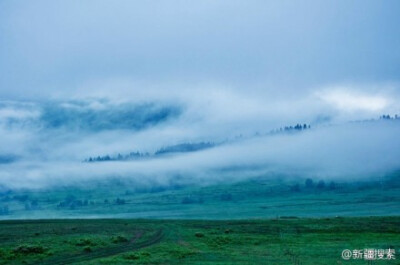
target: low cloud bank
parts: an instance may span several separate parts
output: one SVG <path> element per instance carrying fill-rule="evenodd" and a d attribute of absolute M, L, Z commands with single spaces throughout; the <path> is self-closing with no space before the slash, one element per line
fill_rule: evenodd
<path fill-rule="evenodd" d="M 167 94 L 161 90 L 151 90 L 134 98 L 127 92 L 123 98 L 124 90 L 114 92 L 113 96 L 98 98 L 89 97 L 39 101 L 2 101 L 0 105 L 0 186 L 37 188 L 55 185 L 70 185 L 90 181 L 98 181 L 117 178 L 135 181 L 139 185 L 205 184 L 238 180 L 258 175 L 318 176 L 319 178 L 360 179 L 380 176 L 399 168 L 400 146 L 400 120 L 365 120 L 366 117 L 377 117 L 384 113 L 393 113 L 396 108 L 396 93 L 391 93 L 392 97 L 365 92 L 358 105 L 352 103 L 361 93 L 350 89 L 345 93 L 333 89 L 310 93 L 300 98 L 286 97 L 266 93 L 245 95 L 244 91 L 217 87 L 191 93 L 184 89 L 171 90 L 172 94 Z M 108 154 L 113 155 L 138 151 L 153 153 L 161 148 L 178 144 L 208 142 L 219 143 L 215 148 L 166 156 L 161 158 L 130 161 L 113 161 L 98 163 L 83 163 L 84 158 Z M 311 129 L 293 133 L 267 134 L 272 130 L 298 123 L 311 123 Z M 340 104 L 336 103 L 343 94 L 345 99 Z M 351 109 L 346 104 L 355 105 Z M 365 107 L 371 103 L 371 108 Z"/>

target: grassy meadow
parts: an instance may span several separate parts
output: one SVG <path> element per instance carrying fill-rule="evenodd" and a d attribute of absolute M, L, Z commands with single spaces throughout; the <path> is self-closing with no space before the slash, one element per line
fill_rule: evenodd
<path fill-rule="evenodd" d="M 223 219 L 276 218 L 282 216 L 309 217 L 362 216 L 383 216 L 400 214 L 400 175 L 397 173 L 375 181 L 355 182 L 336 182 L 317 180 L 307 183 L 307 179 L 274 179 L 261 177 L 235 183 L 210 185 L 178 186 L 139 188 L 133 183 L 112 182 L 83 185 L 75 187 L 54 187 L 49 189 L 33 190 L 3 190 L 0 194 L 0 219 L 94 218 L 132 218 L 205 219 L 216 220 Z"/>
<path fill-rule="evenodd" d="M 95 220 L 47 220 L 25 221 L 0 221 L 0 264 L 172 264 L 305 264 L 399 264 L 399 260 L 381 261 L 377 260 L 373 263 L 363 260 L 343 260 L 340 253 L 345 249 L 362 249 L 367 248 L 386 249 L 390 248 L 399 251 L 400 241 L 400 217 L 379 217 L 302 219 L 290 218 L 277 219 L 222 221 L 180 220 L 101 219 Z"/>
<path fill-rule="evenodd" d="M 62 187 L 45 190 L 3 190 L 0 197 L 0 264 L 200 264 L 289 264 L 300 265 L 311 264 L 400 264 L 398 260 L 343 260 L 340 253 L 345 249 L 393 249 L 400 252 L 400 190 L 397 173 L 379 181 L 357 182 L 322 182 L 318 180 L 290 180 L 257 178 L 238 183 L 190 187 L 158 187 L 147 190 L 134 189 L 134 185 L 111 183 L 92 185 L 91 189 L 79 187 Z"/>

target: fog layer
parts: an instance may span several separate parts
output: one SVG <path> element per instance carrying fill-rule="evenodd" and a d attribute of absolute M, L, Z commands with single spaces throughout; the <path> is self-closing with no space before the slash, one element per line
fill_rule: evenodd
<path fill-rule="evenodd" d="M 196 184 L 237 180 L 259 175 L 317 176 L 321 178 L 369 178 L 383 175 L 399 168 L 399 119 L 378 120 L 380 116 L 400 114 L 400 2 L 395 0 L 379 1 L 360 0 L 248 1 L 221 0 L 191 1 L 74 1 L 4 1 L 0 5 L 0 185 L 11 187 L 36 187 L 77 184 L 90 180 L 125 178 L 144 185 L 181 183 Z M 164 147 L 190 143 L 209 143 L 214 147 L 197 151 L 139 160 L 85 163 L 89 157 L 126 155 L 132 152 L 154 153 Z M 298 123 L 311 129 L 287 133 L 269 133 Z"/>

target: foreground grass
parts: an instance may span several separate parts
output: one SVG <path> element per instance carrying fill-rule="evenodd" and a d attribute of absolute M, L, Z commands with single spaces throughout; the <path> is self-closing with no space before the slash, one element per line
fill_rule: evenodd
<path fill-rule="evenodd" d="M 226 221 L 160 220 L 117 220 L 113 219 L 93 220 L 48 220 L 26 221 L 0 221 L 0 264 L 6 264 L 372 264 L 364 260 L 342 260 L 341 255 L 342 249 L 362 249 L 366 248 L 385 249 L 390 248 L 400 252 L 400 217 L 366 217 L 360 218 L 282 219 Z M 399 264 L 399 256 L 396 260 L 386 261 L 375 260 L 373 264 Z"/>

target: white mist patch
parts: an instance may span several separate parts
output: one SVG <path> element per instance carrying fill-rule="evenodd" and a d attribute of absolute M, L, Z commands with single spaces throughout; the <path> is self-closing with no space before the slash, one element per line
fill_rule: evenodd
<path fill-rule="evenodd" d="M 180 182 L 196 184 L 247 178 L 251 175 L 274 171 L 284 175 L 303 176 L 315 175 L 319 178 L 364 178 L 385 173 L 400 168 L 400 140 L 400 120 L 371 120 L 383 114 L 398 114 L 397 91 L 386 90 L 378 92 L 368 89 L 332 89 L 295 95 L 284 93 L 255 92 L 247 93 L 242 89 L 211 85 L 196 89 L 170 88 L 150 88 L 142 93 L 134 89 L 105 86 L 104 98 L 96 98 L 94 90 L 92 97 L 88 97 L 28 103 L 18 102 L 0 104 L 0 153 L 4 158 L 15 157 L 14 161 L 6 158 L 0 166 L 0 185 L 20 187 L 59 185 L 112 178 L 129 178 L 138 182 L 167 184 Z M 131 152 L 152 153 L 164 147 L 185 143 L 195 144 L 201 142 L 215 143 L 216 147 L 205 150 L 156 158 L 119 162 L 105 162 L 83 163 L 85 159 L 92 157 L 125 155 Z M 311 124 L 311 129 L 275 135 L 267 134 L 273 130 L 297 124 Z M 371 121 L 352 123 L 348 121 L 367 119 Z M 329 121 L 318 122 L 319 115 Z M 111 99 L 105 96 L 115 94 Z"/>
<path fill-rule="evenodd" d="M 387 97 L 381 95 L 373 94 L 368 94 L 349 90 L 339 89 L 329 91 L 325 91 L 317 93 L 318 97 L 329 104 L 342 111 L 362 111 L 375 112 L 384 110 L 389 105 L 390 101 Z"/>
<path fill-rule="evenodd" d="M 276 176 L 276 173 L 294 177 L 312 177 L 347 180 L 352 179 L 367 179 L 381 176 L 396 169 L 400 168 L 400 141 L 397 137 L 400 133 L 400 124 L 397 120 L 385 121 L 379 121 L 359 122 L 336 126 L 328 126 L 298 133 L 288 134 L 271 135 L 243 140 L 202 151 L 143 160 L 85 163 L 68 159 L 55 155 L 46 160 L 38 161 L 20 161 L 7 165 L 0 165 L 0 185 L 12 187 L 41 187 L 57 185 L 71 185 L 93 181 L 99 181 L 109 179 L 125 179 L 134 181 L 140 185 L 169 185 L 169 183 L 199 185 L 236 181 L 259 175 L 265 175 Z M 59 148 L 59 154 L 63 154 L 68 157 L 67 153 L 78 151 Z"/>

